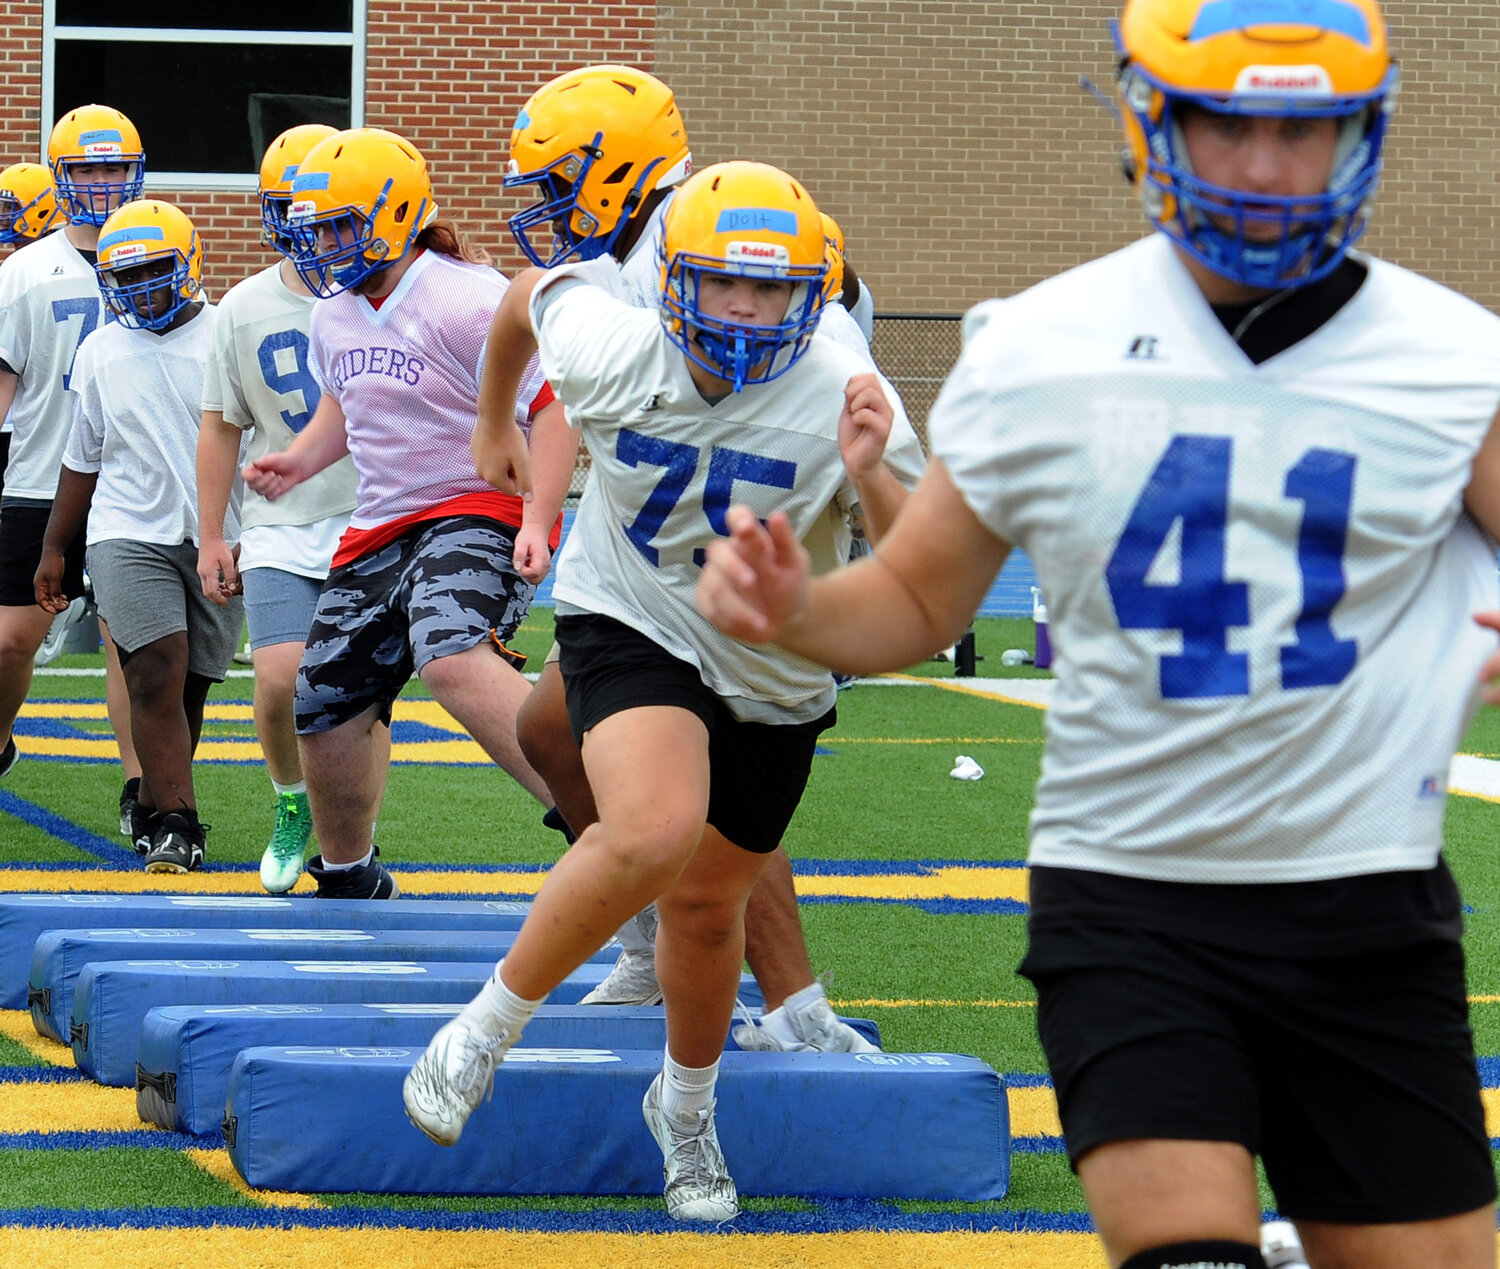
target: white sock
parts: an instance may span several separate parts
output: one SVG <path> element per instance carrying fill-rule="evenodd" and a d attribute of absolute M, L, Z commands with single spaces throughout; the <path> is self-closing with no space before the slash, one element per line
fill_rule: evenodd
<path fill-rule="evenodd" d="M 272 780 L 274 792 L 279 796 L 286 794 L 292 794 L 297 795 L 306 793 L 306 783 L 304 779 L 291 784 L 284 785 Z"/>
<path fill-rule="evenodd" d="M 477 1025 L 493 1038 L 506 1041 L 507 1047 L 515 1043 L 524 1027 L 545 999 L 529 1000 L 522 998 L 505 985 L 501 977 L 501 972 L 504 962 L 503 958 L 497 965 L 492 976 L 478 994 L 461 1012 L 460 1016 Z"/>
<path fill-rule="evenodd" d="M 699 1112 L 708 1110 L 713 1102 L 713 1095 L 719 1068 L 718 1060 L 707 1068 L 693 1068 L 682 1066 L 673 1060 L 669 1052 L 664 1057 L 662 1092 L 662 1107 L 665 1113 L 678 1120 L 695 1120 Z"/>
<path fill-rule="evenodd" d="M 373 859 L 373 846 L 358 860 L 347 863 L 330 863 L 325 858 L 322 867 L 327 872 L 348 871 L 365 866 L 371 863 Z"/>
<path fill-rule="evenodd" d="M 778 1041 L 784 1049 L 790 1049 L 802 1042 L 793 1030 L 788 1015 L 786 1004 L 774 1010 L 768 1011 L 761 1017 L 759 1025 L 760 1029 Z"/>

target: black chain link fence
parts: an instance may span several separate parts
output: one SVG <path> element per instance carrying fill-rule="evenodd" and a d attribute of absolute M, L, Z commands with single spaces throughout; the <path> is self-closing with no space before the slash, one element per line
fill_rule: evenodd
<path fill-rule="evenodd" d="M 929 411 L 947 375 L 957 360 L 961 343 L 961 318 L 957 315 L 880 314 L 875 317 L 872 351 L 877 364 L 899 393 L 925 451 L 928 447 L 926 424 Z M 569 501 L 575 501 L 581 495 L 589 465 L 587 451 L 579 451 Z"/>

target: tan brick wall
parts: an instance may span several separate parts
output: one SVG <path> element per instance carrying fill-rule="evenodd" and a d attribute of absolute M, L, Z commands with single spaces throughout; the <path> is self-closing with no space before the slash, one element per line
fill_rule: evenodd
<path fill-rule="evenodd" d="M 1146 222 L 1117 169 L 1118 125 L 1079 85 L 1081 75 L 1110 91 L 1113 51 L 1107 28 L 1116 3 L 1021 0 L 761 0 L 752 7 L 719 0 L 659 0 L 657 71 L 677 92 L 699 165 L 732 157 L 775 162 L 798 175 L 845 229 L 852 258 L 885 311 L 958 312 L 984 297 L 1007 294 L 1139 236 Z M 1386 9 L 1404 81 L 1389 147 L 1387 172 L 1367 246 L 1500 309 L 1500 281 L 1491 263 L 1500 195 L 1500 114 L 1493 73 L 1500 50 L 1500 6 L 1444 0 L 1390 0 Z"/>

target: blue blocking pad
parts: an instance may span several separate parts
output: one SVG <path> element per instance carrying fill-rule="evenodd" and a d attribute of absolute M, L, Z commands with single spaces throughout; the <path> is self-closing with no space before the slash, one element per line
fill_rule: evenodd
<path fill-rule="evenodd" d="M 230 1070 L 240 1050 L 261 1045 L 424 1048 L 440 1025 L 459 1012 L 460 1004 L 369 1004 L 341 1005 L 286 1004 L 166 1007 L 149 1010 L 141 1025 L 136 1072 L 137 1108 L 142 1120 L 176 1131 L 204 1134 L 218 1129 L 223 1118 Z M 527 1046 L 554 1048 L 608 1047 L 661 1052 L 665 1044 L 665 1015 L 662 1006 L 547 1005 L 542 1006 L 525 1029 Z M 875 1045 L 880 1041 L 874 1022 L 851 1018 L 850 1024 Z"/>
<path fill-rule="evenodd" d="M 517 1048 L 496 1068 L 493 1100 L 480 1103 L 455 1147 L 432 1143 L 405 1117 L 400 1084 L 422 1051 L 414 1046 L 326 1047 L 257 1047 L 240 1052 L 231 1071 L 224 1128 L 231 1159 L 251 1186 L 296 1191 L 461 1194 L 660 1194 L 663 1158 L 642 1119 L 641 1098 L 663 1062 L 660 1050 Z M 983 1201 L 1005 1196 L 1009 1171 L 1009 1123 L 1004 1083 L 994 1070 L 972 1057 L 938 1054 L 725 1053 L 717 1085 L 717 1133 L 731 1172 L 742 1194 L 844 1198 Z"/>
<path fill-rule="evenodd" d="M 73 992 L 79 971 L 89 962 L 153 958 L 257 960 L 376 960 L 429 962 L 497 960 L 508 952 L 515 939 L 515 931 L 436 930 L 280 929 L 199 930 L 134 928 L 114 930 L 49 930 L 39 936 L 33 953 L 28 988 L 28 1002 L 36 1031 L 68 1044 Z M 591 961 L 613 964 L 620 952 L 613 944 L 596 952 Z"/>
<path fill-rule="evenodd" d="M 264 895 L 229 896 L 211 895 L 144 896 L 113 894 L 4 894 L 0 896 L 0 1009 L 26 1009 L 28 974 L 37 937 L 48 929 L 297 927 L 301 928 L 442 929 L 517 930 L 530 909 L 529 903 L 508 901 L 403 899 L 382 901 L 336 900 Z"/>
<path fill-rule="evenodd" d="M 494 962 L 362 962 L 323 960 L 279 961 L 151 960 L 89 962 L 80 972 L 74 992 L 70 1038 L 78 1069 L 101 1084 L 133 1088 L 142 1020 L 150 1009 L 161 1006 L 206 1004 L 467 1003 L 492 975 Z M 576 1004 L 608 975 L 610 964 L 588 963 L 576 970 L 548 998 L 552 1004 Z M 747 1004 L 763 1005 L 763 997 L 753 979 L 744 975 L 740 995 Z"/>

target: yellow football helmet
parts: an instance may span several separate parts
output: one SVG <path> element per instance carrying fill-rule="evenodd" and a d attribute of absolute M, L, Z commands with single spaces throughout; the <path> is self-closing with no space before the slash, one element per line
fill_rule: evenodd
<path fill-rule="evenodd" d="M 828 266 L 828 273 L 823 286 L 824 304 L 835 302 L 841 295 L 844 289 L 845 262 L 844 257 L 845 239 L 841 228 L 836 220 L 826 213 L 820 213 L 824 237 Z"/>
<path fill-rule="evenodd" d="M 666 212 L 661 249 L 662 322 L 670 338 L 690 360 L 731 383 L 736 392 L 748 383 L 767 382 L 786 372 L 805 352 L 821 315 L 828 264 L 821 216 L 809 193 L 797 180 L 773 166 L 748 162 L 732 162 L 712 166 L 691 177 L 676 194 Z M 707 316 L 699 300 L 704 277 L 713 274 L 791 282 L 793 288 L 783 320 L 770 325 L 742 325 Z"/>
<path fill-rule="evenodd" d="M 161 200 L 149 199 L 131 202 L 114 211 L 101 227 L 95 267 L 105 302 L 121 322 L 129 326 L 153 330 L 165 329 L 179 311 L 201 294 L 202 249 L 193 222 L 176 206 Z"/>
<path fill-rule="evenodd" d="M 63 222 L 64 218 L 59 208 L 50 171 L 39 163 L 21 161 L 0 171 L 0 244 L 32 241 L 42 236 Z"/>
<path fill-rule="evenodd" d="M 299 165 L 308 152 L 318 143 L 336 132 L 333 127 L 321 124 L 302 124 L 288 129 L 275 138 L 265 151 L 260 168 L 258 186 L 261 208 L 263 242 L 287 255 L 290 249 L 290 239 L 284 224 L 287 210 L 291 200 L 291 186 Z"/>
<path fill-rule="evenodd" d="M 396 133 L 376 128 L 359 128 L 336 133 L 318 143 L 304 155 L 293 181 L 286 223 L 292 242 L 290 258 L 310 290 L 325 298 L 355 287 L 375 273 L 399 261 L 410 250 L 419 233 L 438 216 L 425 159 L 411 143 Z"/>
<path fill-rule="evenodd" d="M 102 225 L 112 211 L 123 204 L 140 198 L 144 189 L 145 163 L 139 135 L 133 123 L 119 110 L 92 103 L 70 111 L 57 121 L 49 138 L 48 159 L 57 196 L 66 214 L 75 222 Z M 123 165 L 128 174 L 118 182 L 77 181 L 72 173 L 75 167 L 94 165 Z"/>
<path fill-rule="evenodd" d="M 1118 84 L 1125 134 L 1124 165 L 1154 226 L 1205 266 L 1242 284 L 1270 289 L 1306 283 L 1331 272 L 1366 228 L 1366 206 L 1378 182 L 1382 144 L 1395 97 L 1397 72 L 1388 50 L 1385 26 L 1376 0 L 1133 0 L 1129 0 L 1114 32 L 1121 57 Z M 1194 176 L 1179 125 L 1184 108 L 1226 115 L 1338 119 L 1340 132 L 1329 185 L 1322 196 L 1287 198 L 1221 188 Z M 1280 231 L 1274 236 L 1245 230 L 1269 225 Z"/>
<path fill-rule="evenodd" d="M 671 89 L 652 75 L 626 66 L 596 65 L 573 70 L 548 82 L 524 104 L 511 135 L 505 186 L 508 190 L 536 184 L 541 200 L 509 219 L 508 225 L 522 251 L 534 263 L 546 267 L 574 256 L 587 259 L 609 252 L 651 192 L 678 184 L 692 172 L 692 161 L 685 130 Z M 554 237 L 549 246 L 532 243 L 529 231 L 544 225 Z"/>

